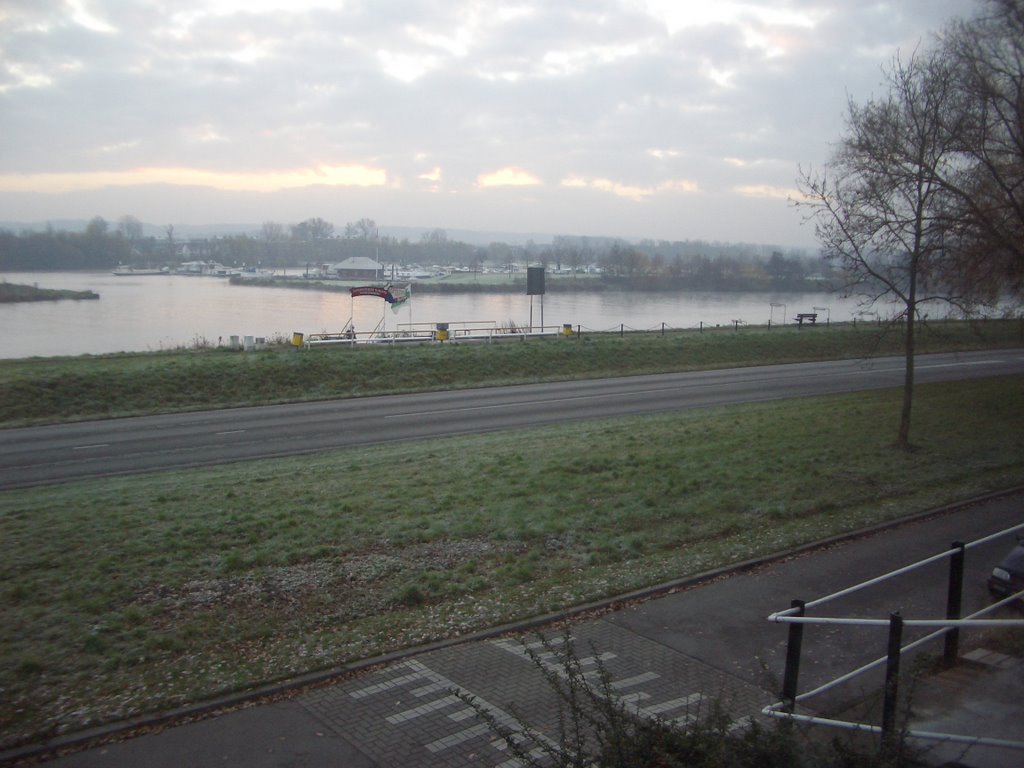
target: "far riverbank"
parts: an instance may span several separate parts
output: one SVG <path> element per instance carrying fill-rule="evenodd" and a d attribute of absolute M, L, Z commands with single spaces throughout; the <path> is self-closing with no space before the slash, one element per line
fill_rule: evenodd
<path fill-rule="evenodd" d="M 818 279 L 769 279 L 759 275 L 718 277 L 686 276 L 677 277 L 629 276 L 547 273 L 544 282 L 544 293 L 594 292 L 679 293 L 692 292 L 822 294 L 836 290 L 830 282 Z M 243 274 L 230 277 L 231 284 L 261 287 L 280 287 L 310 290 L 345 291 L 355 285 L 393 283 L 397 285 L 413 284 L 414 292 L 424 294 L 488 293 L 525 293 L 527 289 L 526 272 L 503 273 L 489 272 L 456 272 L 432 278 L 415 280 L 389 275 L 386 270 L 378 279 L 356 280 L 326 279 L 302 273 L 251 276 Z"/>
<path fill-rule="evenodd" d="M 99 300 L 99 295 L 92 291 L 78 291 L 51 289 L 44 289 L 33 285 L 13 284 L 5 281 L 0 283 L 0 303 L 10 303 L 40 301 L 75 300 Z"/>

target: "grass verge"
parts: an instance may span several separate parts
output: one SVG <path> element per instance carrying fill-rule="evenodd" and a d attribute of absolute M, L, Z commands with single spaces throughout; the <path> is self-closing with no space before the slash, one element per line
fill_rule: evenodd
<path fill-rule="evenodd" d="M 915 403 L 915 453 L 903 453 L 890 446 L 900 404 L 900 392 L 886 391 L 573 424 L 549 428 L 343 451 L 308 457 L 11 491 L 0 493 L 0 748 L 6 747 L 558 609 L 691 574 L 1024 481 L 1024 403 L 1017 378 L 920 386 Z"/>
<path fill-rule="evenodd" d="M 158 353 L 0 360 L 0 427 L 211 408 L 570 379 L 580 379 L 763 364 L 864 357 L 903 352 L 899 328 L 883 334 L 876 325 L 861 323 L 828 327 L 687 331 L 587 334 L 570 338 L 545 338 L 489 344 L 367 345 L 354 348 L 298 349 L 284 346 L 248 353 L 214 349 Z M 977 322 L 941 322 L 923 326 L 918 341 L 918 352 L 1008 347 L 1024 345 L 1024 320 Z"/>

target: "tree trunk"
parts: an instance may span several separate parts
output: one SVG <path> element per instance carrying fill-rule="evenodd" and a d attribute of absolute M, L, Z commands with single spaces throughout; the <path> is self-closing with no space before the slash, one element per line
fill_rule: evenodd
<path fill-rule="evenodd" d="M 911 416 L 914 384 L 914 321 L 913 314 L 908 314 L 907 321 L 905 345 L 905 371 L 902 407 L 900 421 L 898 441 L 899 447 L 905 450 L 911 450 L 910 437 Z"/>
<path fill-rule="evenodd" d="M 912 272 L 908 299 L 906 303 L 906 322 L 904 346 L 905 354 L 905 368 L 903 397 L 898 438 L 898 446 L 905 451 L 911 450 L 910 436 L 911 418 L 914 384 L 914 367 L 916 332 L 916 273 Z"/>

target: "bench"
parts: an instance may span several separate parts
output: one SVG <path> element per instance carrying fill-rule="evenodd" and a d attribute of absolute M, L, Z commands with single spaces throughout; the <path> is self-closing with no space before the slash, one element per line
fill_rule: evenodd
<path fill-rule="evenodd" d="M 796 315 L 796 321 L 801 327 L 805 321 L 812 325 L 816 324 L 817 313 L 800 313 Z"/>

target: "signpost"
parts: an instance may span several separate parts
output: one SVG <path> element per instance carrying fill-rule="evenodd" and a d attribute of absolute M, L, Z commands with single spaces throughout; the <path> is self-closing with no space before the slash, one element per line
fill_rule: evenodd
<path fill-rule="evenodd" d="M 527 293 L 530 297 L 530 331 L 533 332 L 533 295 L 541 295 L 540 307 L 541 305 L 541 324 L 542 330 L 544 325 L 543 308 L 543 296 L 545 292 L 545 267 L 527 267 Z"/>

